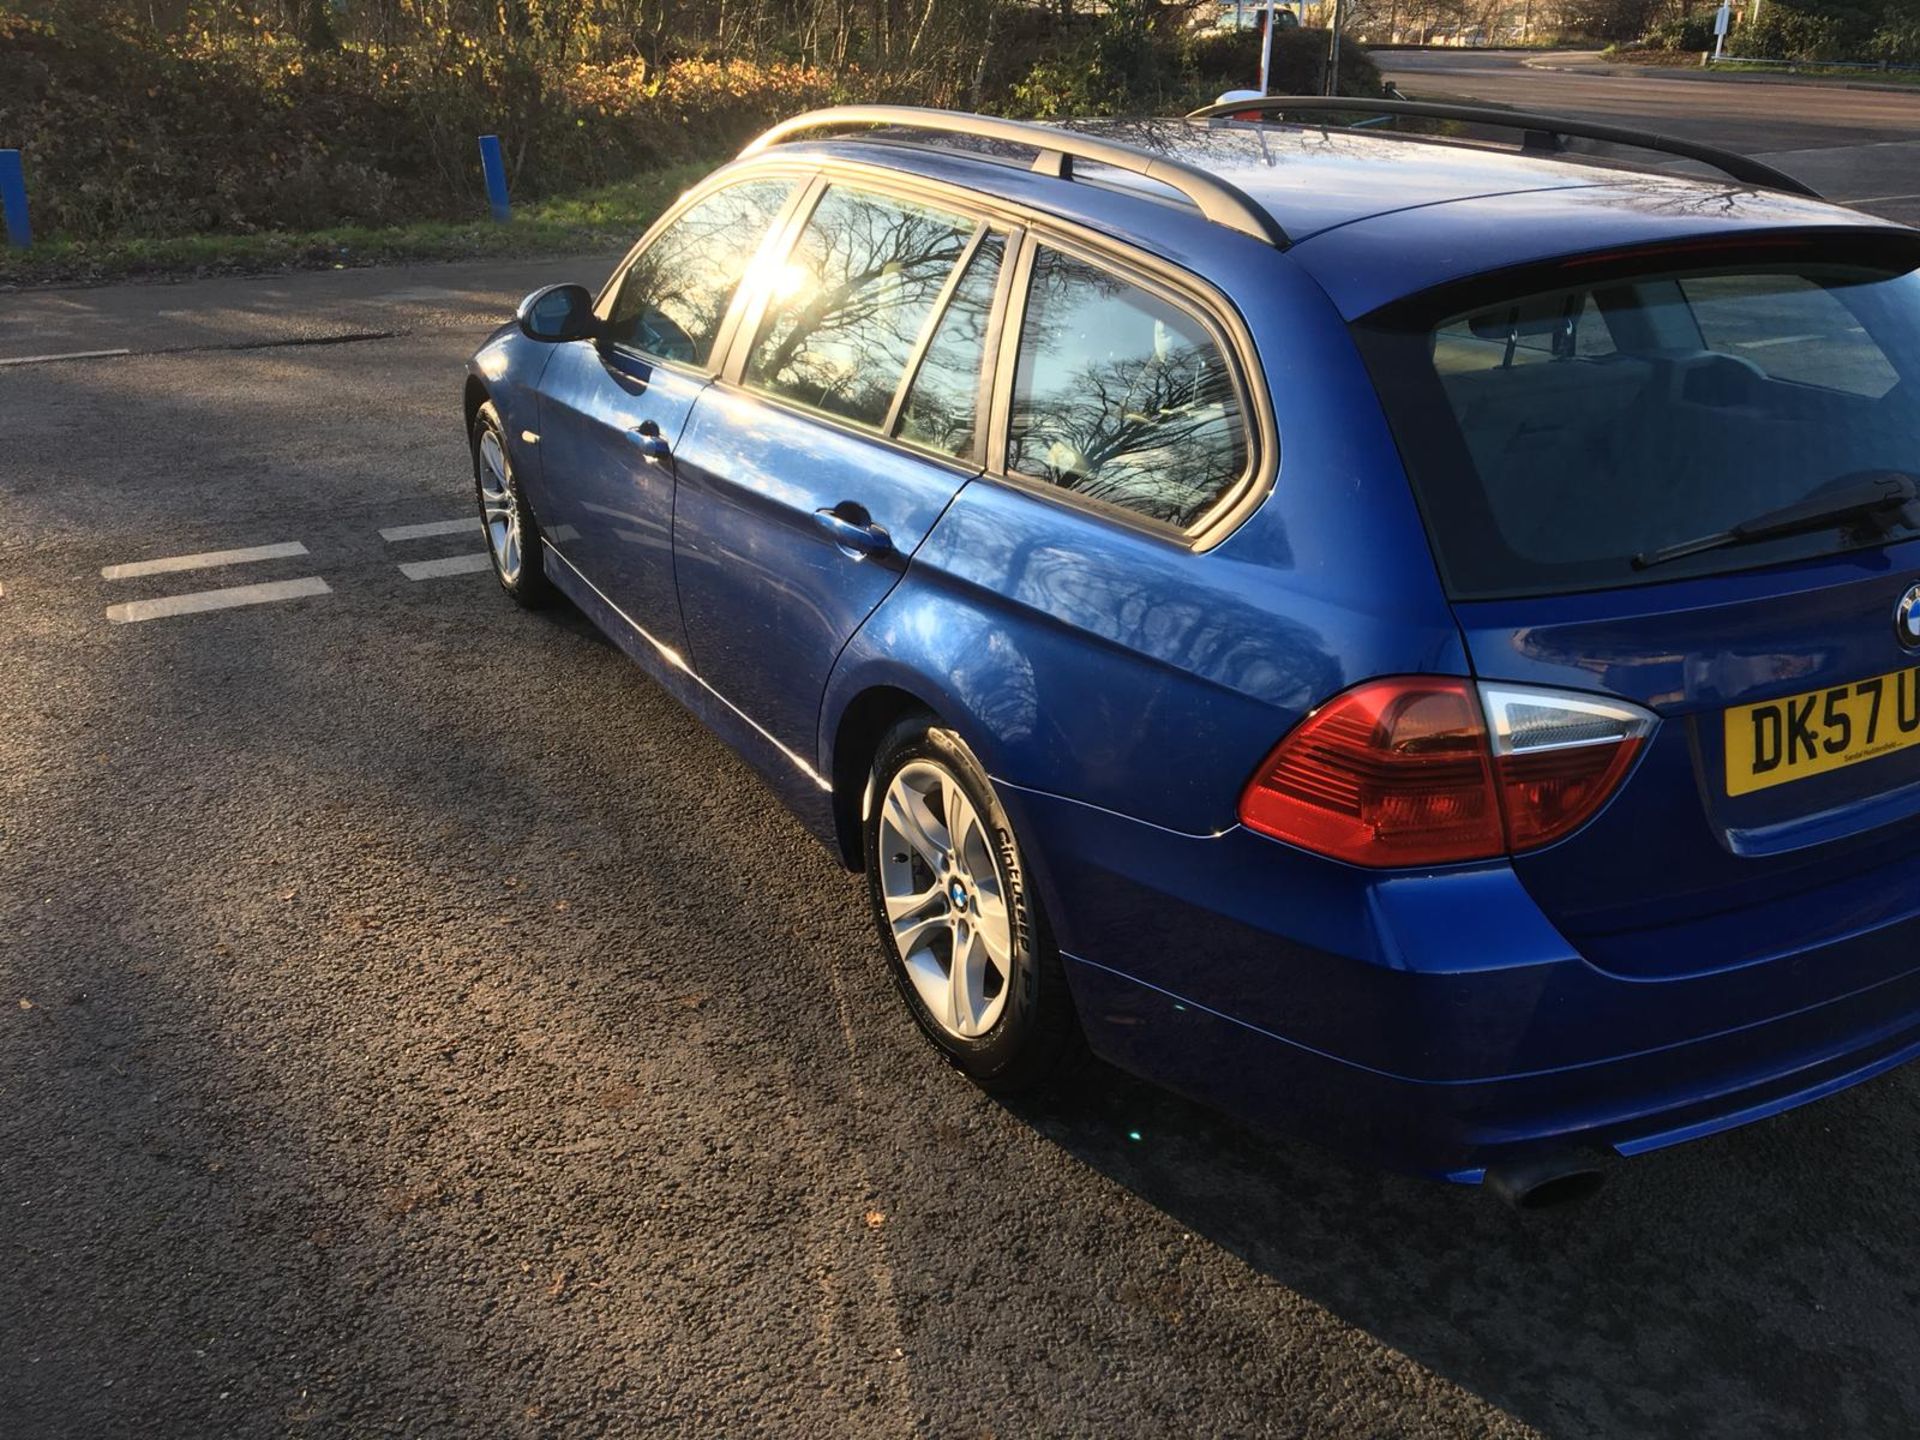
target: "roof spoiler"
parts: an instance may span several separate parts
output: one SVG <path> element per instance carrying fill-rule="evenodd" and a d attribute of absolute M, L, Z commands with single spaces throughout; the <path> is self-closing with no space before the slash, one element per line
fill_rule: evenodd
<path fill-rule="evenodd" d="M 1380 117 L 1408 117 L 1458 121 L 1523 131 L 1522 150 L 1546 153 L 1563 151 L 1567 138 L 1579 138 L 1663 153 L 1705 164 L 1734 179 L 1750 184 L 1816 199 L 1824 198 L 1809 185 L 1757 159 L 1721 148 L 1651 132 L 1566 118 L 1484 107 L 1360 97 L 1270 96 L 1226 101 L 1197 109 L 1186 117 L 1191 120 L 1276 117 L 1289 112 L 1329 112 Z"/>

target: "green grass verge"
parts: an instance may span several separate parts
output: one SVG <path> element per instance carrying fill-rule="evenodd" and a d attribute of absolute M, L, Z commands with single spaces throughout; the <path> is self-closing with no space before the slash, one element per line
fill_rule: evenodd
<path fill-rule="evenodd" d="M 1847 66 L 1802 62 L 1791 64 L 1744 64 L 1737 61 L 1721 61 L 1703 68 L 1697 51 L 1638 50 L 1609 47 L 1601 53 L 1606 61 L 1639 66 L 1695 70 L 1707 74 L 1735 74 L 1773 77 L 1787 81 L 1802 78 L 1845 80 L 1920 87 L 1920 72 L 1884 71 L 1872 66 Z"/>
<path fill-rule="evenodd" d="M 84 240 L 51 237 L 26 251 L 0 248 L 0 284 L 72 283 L 142 277 L 169 278 L 300 269 L 325 269 L 408 261 L 527 256 L 602 251 L 627 245 L 680 193 L 707 172 L 704 164 L 672 167 L 587 192 L 516 205 L 510 222 L 429 220 L 383 227 L 347 226 L 305 233 L 275 232 Z"/>

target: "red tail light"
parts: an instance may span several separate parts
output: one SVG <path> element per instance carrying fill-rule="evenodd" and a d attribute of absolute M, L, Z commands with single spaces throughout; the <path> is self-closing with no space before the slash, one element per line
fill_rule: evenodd
<path fill-rule="evenodd" d="M 1452 677 L 1405 677 L 1368 682 L 1337 697 L 1306 718 L 1264 762 L 1240 798 L 1240 821 L 1254 830 L 1347 862 L 1374 867 L 1410 867 L 1484 859 L 1558 840 L 1593 816 L 1625 775 L 1654 718 L 1636 707 L 1587 696 L 1521 687 L 1481 686 Z"/>

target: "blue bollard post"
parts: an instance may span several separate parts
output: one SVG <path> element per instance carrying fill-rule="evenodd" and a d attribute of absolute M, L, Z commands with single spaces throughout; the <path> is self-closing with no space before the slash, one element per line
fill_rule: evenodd
<path fill-rule="evenodd" d="M 492 217 L 496 222 L 505 223 L 510 219 L 510 206 L 501 147 L 498 135 L 485 135 L 478 138 L 485 180 Z"/>
<path fill-rule="evenodd" d="M 21 153 L 17 149 L 0 150 L 0 208 L 4 213 L 4 224 L 9 244 L 24 250 L 32 245 Z"/>

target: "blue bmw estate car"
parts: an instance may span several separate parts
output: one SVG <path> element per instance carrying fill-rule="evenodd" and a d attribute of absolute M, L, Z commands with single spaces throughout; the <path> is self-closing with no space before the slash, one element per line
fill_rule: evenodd
<path fill-rule="evenodd" d="M 772 789 L 868 884 L 878 933 L 907 1011 L 952 1064 L 989 1088 L 1033 1084 L 1081 1039 L 1108 1061 L 1266 1126 L 1304 1132 L 1386 1164 L 1539 1201 L 1587 1186 L 1603 1163 L 1764 1117 L 1878 1074 L 1920 1051 L 1920 232 L 1833 206 L 1750 158 L 1571 122 L 1359 101 L 1252 100 L 1178 120 L 1042 125 L 881 106 L 818 112 L 777 127 L 675 204 L 599 289 L 544 289 L 474 355 L 464 397 L 479 499 L 501 585 L 527 605 L 564 595 L 763 772 Z M 1308 107 L 1499 122 L 1520 145 L 1283 121 Z M 1624 140 L 1665 154 L 1665 171 L 1599 162 L 1568 139 Z"/>

